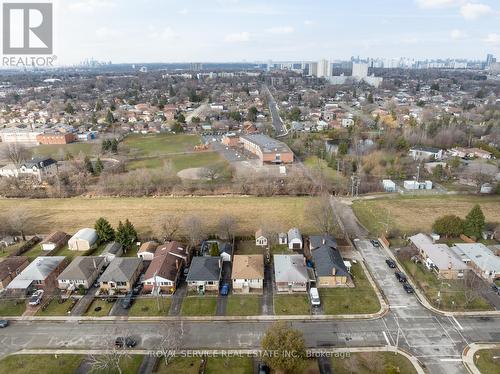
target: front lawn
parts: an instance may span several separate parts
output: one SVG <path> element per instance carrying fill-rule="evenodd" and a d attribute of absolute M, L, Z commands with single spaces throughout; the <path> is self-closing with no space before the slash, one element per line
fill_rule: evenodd
<path fill-rule="evenodd" d="M 21 374 L 45 374 L 43 373 L 73 374 L 79 366 L 83 358 L 83 355 L 63 354 L 46 355 L 44 354 L 39 355 L 33 354 L 20 354 L 16 355 L 12 355 L 0 360 L 0 373 Z"/>
<path fill-rule="evenodd" d="M 90 305 L 88 309 L 84 314 L 85 316 L 89 316 L 100 317 L 109 315 L 109 313 L 114 303 L 113 302 L 109 302 L 103 299 L 94 299 Z M 96 308 L 101 308 L 97 311 Z"/>
<path fill-rule="evenodd" d="M 181 308 L 181 315 L 186 316 L 211 316 L 215 315 L 216 311 L 217 299 L 215 296 L 188 296 L 184 298 Z"/>
<path fill-rule="evenodd" d="M 136 298 L 129 310 L 129 316 L 163 316 L 167 315 L 170 307 L 171 301 L 171 297 L 158 297 L 160 298 L 152 297 Z M 157 308 L 159 304 L 160 309 Z"/>
<path fill-rule="evenodd" d="M 44 309 L 40 308 L 35 315 L 40 316 L 63 316 L 68 315 L 74 305 L 71 299 L 61 299 L 54 297 Z"/>
<path fill-rule="evenodd" d="M 256 295 L 233 295 L 228 296 L 226 315 L 231 316 L 238 316 L 257 315 L 261 315 L 261 297 Z"/>
<path fill-rule="evenodd" d="M 0 300 L 0 316 L 21 316 L 24 312 L 26 308 L 26 301 L 23 299 L 16 300 L 18 299 L 14 300 Z"/>
<path fill-rule="evenodd" d="M 304 294 L 299 294 L 295 295 L 289 294 L 285 294 L 281 295 L 274 295 L 274 310 L 276 315 L 310 315 L 310 305 L 308 297 Z"/>
<path fill-rule="evenodd" d="M 430 303 L 435 307 L 444 310 L 459 311 L 488 310 L 492 310 L 492 306 L 481 296 L 473 300 L 467 305 L 465 305 L 465 299 L 462 285 L 464 280 L 444 280 L 438 279 L 436 275 L 432 272 L 427 270 L 422 264 L 417 264 L 409 260 L 405 260 L 399 259 L 399 261 L 417 285 L 423 292 Z M 438 303 L 438 295 L 439 291 L 441 295 L 441 299 Z"/>
<path fill-rule="evenodd" d="M 380 303 L 373 288 L 367 278 L 360 264 L 352 264 L 351 271 L 355 285 L 355 288 L 319 288 L 320 298 L 323 308 L 324 314 L 336 315 L 343 314 L 365 314 L 376 313 L 380 308 Z"/>
<path fill-rule="evenodd" d="M 368 352 L 364 353 L 351 353 L 342 357 L 335 357 L 331 359 L 332 365 L 332 372 L 336 374 L 349 374 L 353 373 L 360 374 L 380 374 L 393 373 L 416 374 L 416 371 L 412 363 L 405 357 L 399 354 L 395 354 L 392 352 Z"/>
<path fill-rule="evenodd" d="M 482 374 L 493 374 L 498 373 L 500 366 L 500 348 L 498 349 L 490 349 L 478 350 L 474 356 L 474 362 L 477 367 Z"/>
<path fill-rule="evenodd" d="M 241 374 L 253 374 L 253 364 L 251 358 L 243 357 L 232 357 L 228 358 L 216 357 L 209 357 L 205 369 L 205 374 L 218 374 L 222 373 Z M 161 359 L 155 374 L 198 374 L 202 359 L 198 357 L 175 357 L 166 367 L 164 360 Z"/>

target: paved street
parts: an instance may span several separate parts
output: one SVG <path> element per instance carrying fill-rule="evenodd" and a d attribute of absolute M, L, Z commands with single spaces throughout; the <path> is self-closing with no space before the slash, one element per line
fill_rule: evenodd
<path fill-rule="evenodd" d="M 267 86 L 263 86 L 263 90 L 267 91 L 269 108 L 271 113 L 273 127 L 275 128 L 276 136 L 278 137 L 283 136 L 287 134 L 286 128 L 282 120 L 279 115 L 279 111 L 276 103 L 268 87 Z"/>

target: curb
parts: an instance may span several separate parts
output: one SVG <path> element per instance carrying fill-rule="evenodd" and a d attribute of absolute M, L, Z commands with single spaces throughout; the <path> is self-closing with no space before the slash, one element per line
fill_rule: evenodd
<path fill-rule="evenodd" d="M 500 348 L 500 342 L 498 343 L 471 343 L 465 347 L 462 353 L 462 362 L 467 371 L 472 374 L 482 374 L 477 367 L 474 362 L 474 357 L 475 353 L 479 350 L 486 349 L 491 349 Z"/>

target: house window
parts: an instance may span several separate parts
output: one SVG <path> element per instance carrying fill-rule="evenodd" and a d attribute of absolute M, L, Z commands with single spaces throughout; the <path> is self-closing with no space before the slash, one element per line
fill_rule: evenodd
<path fill-rule="evenodd" d="M 109 283 L 107 281 L 103 281 L 102 283 L 103 285 L 107 285 Z"/>
<path fill-rule="evenodd" d="M 208 280 L 207 285 L 214 285 L 214 282 L 213 281 L 209 281 Z"/>

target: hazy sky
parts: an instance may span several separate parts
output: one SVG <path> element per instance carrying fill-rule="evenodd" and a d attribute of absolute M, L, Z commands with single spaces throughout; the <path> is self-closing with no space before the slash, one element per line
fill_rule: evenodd
<path fill-rule="evenodd" d="M 500 0 L 251 0 L 54 0 L 56 30 L 54 51 L 61 64 L 77 63 L 86 58 L 117 62 L 147 62 L 288 60 L 346 59 L 351 56 L 432 58 L 445 57 L 485 59 L 486 52 L 500 56 Z"/>

